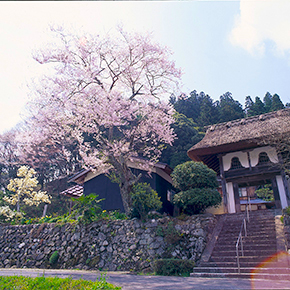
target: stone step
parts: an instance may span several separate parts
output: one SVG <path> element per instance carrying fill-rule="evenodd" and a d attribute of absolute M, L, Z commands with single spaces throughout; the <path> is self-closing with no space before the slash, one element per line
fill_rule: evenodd
<path fill-rule="evenodd" d="M 276 242 L 270 242 L 272 243 L 260 244 L 255 244 L 245 243 L 244 246 L 244 250 L 253 250 L 251 251 L 260 250 L 267 250 L 271 249 L 276 250 L 276 246 L 277 248 Z M 236 243 L 232 243 L 234 244 L 216 244 L 213 251 L 218 251 L 231 250 L 235 250 L 236 248 Z"/>
<path fill-rule="evenodd" d="M 252 256 L 242 256 L 239 257 L 240 263 L 245 262 L 261 263 L 269 258 L 269 255 L 262 256 L 256 256 L 250 255 Z M 209 262 L 237 262 L 237 260 L 236 256 L 211 256 L 209 260 Z M 241 255 L 241 253 L 239 254 Z"/>
<path fill-rule="evenodd" d="M 275 237 L 276 235 L 276 231 L 273 229 L 264 229 L 256 231 L 248 229 L 247 230 L 247 236 L 249 236 L 258 237 L 263 235 L 268 236 Z M 238 236 L 240 232 L 240 230 L 238 231 L 229 231 L 221 232 L 219 238 L 231 237 L 232 236 Z M 242 232 L 243 235 L 245 235 L 244 229 Z"/>
<path fill-rule="evenodd" d="M 259 225 L 264 226 L 268 226 L 268 225 L 272 226 L 274 223 L 274 219 L 270 219 L 272 220 L 264 220 L 247 222 L 246 220 L 247 225 L 252 226 L 250 227 L 255 227 Z M 242 225 L 243 220 L 239 220 L 234 222 L 232 221 L 224 224 L 224 229 L 234 227 L 234 228 L 238 227 Z M 227 222 L 226 220 L 225 222 Z"/>
<path fill-rule="evenodd" d="M 258 238 L 262 239 L 260 238 L 265 237 L 269 237 L 275 239 L 276 239 L 276 231 L 272 230 L 258 231 L 248 231 L 247 229 L 247 237 L 259 239 Z M 238 237 L 240 233 L 240 231 L 238 232 L 236 232 L 220 233 L 220 235 L 217 240 L 224 240 L 230 238 Z M 243 231 L 243 235 L 244 237 L 244 233 Z"/>
<path fill-rule="evenodd" d="M 255 256 L 268 256 L 268 257 L 273 255 L 276 254 L 276 249 L 266 250 L 259 250 L 259 249 L 254 251 L 252 250 L 244 250 L 244 254 L 245 256 L 249 256 L 254 253 Z M 236 250 L 226 250 L 222 251 L 213 251 L 211 257 L 224 256 L 236 256 Z"/>
<path fill-rule="evenodd" d="M 261 239 L 257 239 L 245 238 L 243 236 L 242 242 L 243 240 L 243 245 L 265 245 L 272 244 L 270 245 L 275 245 L 276 243 L 276 238 L 272 237 L 263 237 L 262 235 Z M 215 245 L 218 246 L 226 245 L 230 246 L 232 245 L 236 245 L 237 239 L 237 237 L 233 237 L 232 239 L 225 239 L 217 240 Z"/>
<path fill-rule="evenodd" d="M 251 223 L 253 224 L 257 222 L 267 222 L 272 221 L 274 220 L 274 216 L 251 216 L 250 214 L 249 222 L 247 218 L 248 217 L 237 218 L 231 217 L 227 217 L 226 220 L 228 223 L 229 224 L 235 224 L 239 222 L 242 222 L 245 218 L 247 222 L 251 224 Z"/>
<path fill-rule="evenodd" d="M 239 258 L 242 275 L 238 273 L 236 251 L 236 244 L 242 225 L 243 220 L 245 217 L 245 213 L 237 214 L 229 214 L 225 216 L 224 225 L 220 232 L 208 262 L 200 262 L 200 265 L 194 269 L 192 276 L 201 277 L 244 277 L 250 278 L 254 275 L 262 279 L 270 279 L 279 274 L 278 279 L 287 279 L 284 277 L 290 277 L 290 271 L 288 267 L 284 268 L 284 264 L 275 263 L 275 259 L 277 251 L 277 247 L 275 221 L 275 216 L 274 211 L 264 210 L 266 211 L 250 212 L 250 223 L 247 222 L 247 237 L 243 237 L 244 245 L 244 256 Z M 271 258 L 271 267 L 258 273 L 253 273 L 257 267 L 263 264 Z M 241 245 L 239 248 L 239 254 L 241 254 Z M 273 262 L 275 266 L 272 267 Z"/>
<path fill-rule="evenodd" d="M 195 277 L 212 278 L 236 278 L 255 279 L 275 280 L 279 280 L 281 281 L 283 280 L 290 281 L 290 275 L 288 274 L 278 274 L 258 273 L 210 273 L 204 272 L 206 273 L 191 273 L 190 275 L 191 277 Z"/>
<path fill-rule="evenodd" d="M 214 261 L 216 262 L 210 261 L 212 262 L 201 262 L 199 265 L 199 267 L 216 267 L 221 268 L 225 267 L 229 268 L 228 267 L 232 268 L 233 267 L 237 267 L 237 261 L 225 262 L 226 261 L 222 262 Z M 254 268 L 260 265 L 262 263 L 260 262 L 256 262 L 250 261 L 246 262 L 244 261 L 240 261 L 240 267 L 252 267 Z"/>
<path fill-rule="evenodd" d="M 257 221 L 261 222 L 266 222 L 274 220 L 274 216 L 251 216 L 250 214 L 249 218 L 249 222 L 246 216 L 240 217 L 226 217 L 226 222 L 227 220 L 229 224 L 233 224 L 239 222 L 240 222 L 245 219 L 246 219 L 247 222 L 251 223 L 255 223 Z"/>
<path fill-rule="evenodd" d="M 274 224 L 274 218 L 273 220 L 267 221 L 255 221 L 249 222 L 251 223 L 246 222 L 247 226 L 252 227 L 257 227 L 262 226 L 260 227 L 267 226 L 273 226 Z M 242 225 L 243 222 L 241 221 L 237 221 L 239 222 L 224 224 L 224 229 L 232 227 L 235 228 L 237 228 Z"/>
<path fill-rule="evenodd" d="M 254 226 L 248 226 L 247 224 L 247 230 L 248 228 L 250 232 L 253 231 L 253 232 L 262 231 L 267 231 L 267 230 L 271 231 L 275 231 L 275 225 L 269 224 L 268 225 L 264 225 L 262 226 L 258 225 Z M 241 228 L 241 223 L 240 225 L 233 227 L 235 226 L 228 228 L 223 228 L 220 233 L 227 233 L 236 232 L 240 232 Z"/>
<path fill-rule="evenodd" d="M 270 221 L 272 222 L 264 223 L 259 222 L 251 223 L 246 223 L 247 227 L 252 228 L 258 228 L 269 227 L 273 227 L 275 226 L 274 221 Z M 224 225 L 223 229 L 221 230 L 236 229 L 240 229 L 242 225 L 242 221 L 239 222 L 235 224 L 229 225 Z"/>
<path fill-rule="evenodd" d="M 276 232 L 275 234 L 269 235 L 253 236 L 249 235 L 242 240 L 246 242 L 244 243 L 259 243 L 272 242 L 270 241 L 276 242 Z"/>
<path fill-rule="evenodd" d="M 272 228 L 275 228 L 275 224 L 274 222 L 268 223 L 255 222 L 255 224 L 252 223 L 248 224 L 248 223 L 246 224 L 247 228 L 254 229 Z M 222 232 L 226 230 L 240 230 L 242 226 L 242 222 L 240 222 L 238 223 L 233 225 L 229 225 L 225 224 L 223 227 L 221 231 Z"/>
<path fill-rule="evenodd" d="M 257 272 L 271 274 L 286 274 L 290 275 L 290 269 L 285 267 L 280 267 L 262 268 L 258 269 L 253 267 L 240 267 L 240 272 L 243 273 L 250 273 Z M 193 269 L 193 273 L 238 273 L 238 268 L 236 267 L 221 267 L 219 268 L 215 267 L 196 267 Z"/>
<path fill-rule="evenodd" d="M 276 235 L 274 236 L 269 236 L 251 237 L 243 237 L 243 241 L 244 245 L 249 244 L 255 244 L 259 245 L 268 244 L 275 244 L 276 242 Z M 217 245 L 235 245 L 238 239 L 238 236 L 235 236 L 237 237 L 217 239 L 216 244 Z"/>
<path fill-rule="evenodd" d="M 253 229 L 247 228 L 247 233 L 250 235 L 272 234 L 276 232 L 275 228 L 273 227 L 274 228 L 269 228 Z M 239 234 L 241 229 L 237 229 L 239 230 L 229 230 L 221 231 L 220 233 L 220 237 L 233 235 L 237 235 Z M 243 232 L 244 234 L 244 230 L 243 228 Z"/>

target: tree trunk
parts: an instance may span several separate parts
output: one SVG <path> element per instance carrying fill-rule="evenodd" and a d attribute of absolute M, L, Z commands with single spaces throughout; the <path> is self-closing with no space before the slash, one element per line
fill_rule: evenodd
<path fill-rule="evenodd" d="M 20 212 L 20 195 L 21 194 L 17 193 L 17 212 Z"/>
<path fill-rule="evenodd" d="M 126 215 L 128 215 L 130 213 L 131 209 L 131 205 L 132 205 L 130 193 L 132 189 L 132 186 L 125 185 L 121 186 L 120 184 L 120 191 L 123 204 Z"/>
<path fill-rule="evenodd" d="M 48 204 L 45 204 L 44 207 L 42 217 L 45 217 L 47 212 Z"/>
<path fill-rule="evenodd" d="M 110 159 L 110 162 L 113 166 L 119 179 L 119 182 L 120 192 L 124 208 L 126 214 L 127 216 L 130 212 L 132 204 L 131 197 L 130 193 L 131 193 L 134 184 L 136 184 L 140 178 L 141 178 L 142 174 L 140 174 L 136 177 L 132 172 L 130 168 L 127 165 L 126 161 L 122 156 L 117 159 L 113 156 L 110 156 L 109 161 Z"/>

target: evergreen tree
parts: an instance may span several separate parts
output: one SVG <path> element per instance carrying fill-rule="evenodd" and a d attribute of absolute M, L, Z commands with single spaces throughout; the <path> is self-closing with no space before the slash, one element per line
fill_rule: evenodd
<path fill-rule="evenodd" d="M 254 109 L 255 115 L 258 115 L 266 113 L 265 106 L 264 104 L 258 96 L 255 98 Z"/>
<path fill-rule="evenodd" d="M 242 106 L 238 101 L 234 100 L 231 93 L 227 92 L 220 97 L 219 107 L 220 115 L 220 122 L 225 122 L 237 119 L 243 118 L 244 114 Z"/>
<path fill-rule="evenodd" d="M 190 93 L 190 97 L 186 98 L 180 98 L 174 103 L 174 107 L 176 111 L 180 113 L 185 115 L 186 117 L 191 118 L 196 121 L 198 118 L 200 114 L 200 105 L 201 101 L 200 97 L 195 90 Z"/>
<path fill-rule="evenodd" d="M 278 94 L 274 94 L 272 98 L 272 102 L 270 111 L 276 111 L 282 109 L 284 109 L 284 106 Z"/>
<path fill-rule="evenodd" d="M 169 164 L 173 169 L 177 165 L 190 160 L 188 156 L 187 157 L 187 152 L 191 147 L 197 143 L 203 138 L 204 134 L 194 121 L 190 118 L 188 118 L 184 115 L 177 112 L 174 115 L 175 122 L 172 126 L 177 136 L 177 139 L 175 139 L 173 146 L 168 146 L 164 151 L 163 149 L 162 155 L 160 161 Z"/>
<path fill-rule="evenodd" d="M 253 109 L 254 103 L 251 97 L 249 96 L 247 96 L 245 100 L 245 113 L 247 117 L 253 116 Z"/>
<path fill-rule="evenodd" d="M 205 126 L 217 123 L 219 114 L 217 105 L 213 102 L 212 98 L 208 95 L 203 95 L 205 96 L 200 97 L 200 114 L 197 120 L 197 124 L 202 127 Z"/>
<path fill-rule="evenodd" d="M 265 107 L 265 112 L 270 112 L 272 104 L 272 96 L 268 91 L 265 95 L 264 99 L 263 100 Z"/>

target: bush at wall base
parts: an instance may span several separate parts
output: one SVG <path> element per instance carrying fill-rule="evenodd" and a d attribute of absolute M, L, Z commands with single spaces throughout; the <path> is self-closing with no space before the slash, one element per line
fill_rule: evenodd
<path fill-rule="evenodd" d="M 172 259 L 163 259 L 155 260 L 153 266 L 154 270 L 157 275 L 172 276 L 189 276 L 192 271 L 193 271 L 194 263 L 193 261 L 178 259 L 170 258 Z"/>
<path fill-rule="evenodd" d="M 50 257 L 49 260 L 49 262 L 51 265 L 55 265 L 57 263 L 59 256 L 59 255 L 58 251 L 56 251 L 54 252 L 53 253 Z"/>

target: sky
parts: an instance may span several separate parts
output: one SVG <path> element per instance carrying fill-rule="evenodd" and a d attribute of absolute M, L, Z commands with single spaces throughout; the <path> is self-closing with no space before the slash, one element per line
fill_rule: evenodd
<path fill-rule="evenodd" d="M 229 1 L 196 1 L 191 1 L 44 1 L 0 1 L 0 133 L 10 129 L 21 121 L 22 111 L 28 99 L 27 83 L 44 72 L 32 57 L 32 51 L 45 45 L 49 37 L 49 24 L 55 24 L 82 29 L 91 33 L 99 34 L 113 31 L 116 25 L 122 24 L 126 31 L 152 32 L 155 40 L 161 44 L 171 48 L 176 65 L 182 68 L 183 74 L 181 91 L 187 94 L 194 90 L 208 94 L 215 100 L 228 91 L 243 105 L 246 96 L 263 98 L 266 92 L 277 93 L 285 104 L 290 101 L 290 0 L 251 0 Z"/>

